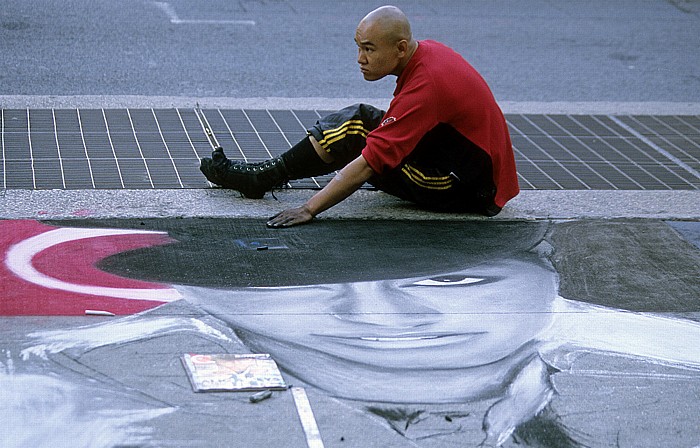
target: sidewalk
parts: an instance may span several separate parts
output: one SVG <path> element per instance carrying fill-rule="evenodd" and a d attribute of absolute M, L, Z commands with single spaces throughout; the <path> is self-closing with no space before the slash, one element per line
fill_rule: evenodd
<path fill-rule="evenodd" d="M 193 108 L 1 109 L 0 114 L 0 144 L 2 148 L 1 178 L 4 189 L 156 189 L 205 188 L 208 184 L 198 171 L 199 160 L 209 155 L 211 149 Z M 525 190 L 697 190 L 700 186 L 700 115 L 550 114 L 506 113 L 514 147 L 521 188 Z M 258 161 L 279 155 L 304 137 L 306 130 L 331 110 L 210 108 L 203 111 L 220 143 L 232 159 Z M 329 175 L 321 178 L 292 182 L 292 188 L 321 188 L 329 179 Z"/>
<path fill-rule="evenodd" d="M 269 195 L 263 202 L 236 200 L 238 194 L 210 188 L 198 169 L 199 159 L 209 155 L 210 147 L 192 108 L 196 99 L 170 98 L 129 98 L 54 97 L 50 99 L 55 108 L 47 109 L 40 98 L 7 97 L 3 103 L 11 107 L 2 110 L 0 126 L 2 185 L 6 187 L 0 203 L 0 216 L 36 218 L 91 216 L 268 216 L 286 204 L 302 203 L 311 191 L 324 186 L 331 176 L 293 182 L 290 189 L 277 194 L 281 203 L 271 201 Z M 503 105 L 511 130 L 523 193 L 508 205 L 499 218 L 524 218 L 647 217 L 687 219 L 698 218 L 700 178 L 700 106 L 691 104 L 597 103 L 568 104 L 550 103 L 507 103 Z M 217 136 L 231 158 L 258 160 L 280 153 L 304 136 L 304 132 L 323 112 L 359 100 L 386 107 L 386 99 L 306 99 L 206 99 L 201 102 Z M 366 191 L 322 216 L 359 217 L 432 217 L 381 194 Z M 461 219 L 465 217 L 437 215 L 436 219 Z"/>

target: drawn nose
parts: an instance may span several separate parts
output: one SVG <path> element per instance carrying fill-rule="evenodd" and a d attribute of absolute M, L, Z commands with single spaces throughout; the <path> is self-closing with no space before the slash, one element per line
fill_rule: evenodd
<path fill-rule="evenodd" d="M 415 298 L 389 282 L 379 281 L 377 282 L 363 282 L 344 285 L 341 291 L 342 296 L 336 303 L 333 310 L 341 319 L 356 322 L 375 325 L 398 327 L 413 327 L 430 324 L 439 320 L 440 314 L 436 309 L 424 305 Z"/>

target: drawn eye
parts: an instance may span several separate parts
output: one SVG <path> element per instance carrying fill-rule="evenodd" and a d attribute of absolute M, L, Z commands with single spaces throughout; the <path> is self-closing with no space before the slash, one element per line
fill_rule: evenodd
<path fill-rule="evenodd" d="M 420 286 L 447 286 L 466 285 L 478 283 L 483 281 L 485 279 L 480 278 L 457 276 L 440 276 L 415 282 L 413 285 Z"/>

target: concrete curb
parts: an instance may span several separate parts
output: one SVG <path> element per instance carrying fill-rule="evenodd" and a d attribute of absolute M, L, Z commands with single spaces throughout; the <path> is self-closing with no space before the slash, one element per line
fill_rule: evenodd
<path fill-rule="evenodd" d="M 261 200 L 243 199 L 236 191 L 217 189 L 195 190 L 0 190 L 0 219 L 19 219 L 160 218 L 200 217 L 265 219 L 286 208 L 303 204 L 314 192 L 310 190 L 284 190 L 275 193 L 276 200 L 269 193 Z M 505 220 L 572 219 L 613 219 L 624 218 L 690 220 L 700 220 L 700 191 L 583 191 L 527 190 L 511 201 L 495 219 Z M 489 218 L 472 215 L 427 212 L 381 192 L 361 190 L 342 203 L 319 215 L 318 219 L 472 220 L 484 220 Z"/>
<path fill-rule="evenodd" d="M 249 98 L 214 97 L 189 97 L 110 95 L 101 96 L 89 95 L 63 96 L 46 96 L 16 95 L 14 96 L 0 96 L 0 107 L 5 108 L 186 108 L 193 107 L 198 103 L 205 108 L 240 109 L 284 109 L 307 110 L 334 110 L 356 103 L 367 103 L 387 109 L 391 98 L 329 98 L 315 97 L 295 98 L 273 97 Z M 613 115 L 700 115 L 700 103 L 685 102 L 517 102 L 504 100 L 498 102 L 505 113 L 518 114 L 590 114 Z"/>

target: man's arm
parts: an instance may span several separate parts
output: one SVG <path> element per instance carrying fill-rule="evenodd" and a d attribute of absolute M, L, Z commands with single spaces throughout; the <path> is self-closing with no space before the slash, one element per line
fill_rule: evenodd
<path fill-rule="evenodd" d="M 270 219 L 266 224 L 270 227 L 288 227 L 311 221 L 316 215 L 332 207 L 347 198 L 364 184 L 373 175 L 373 171 L 361 154 L 340 171 L 325 187 L 306 202 L 303 206 L 285 210 Z"/>

